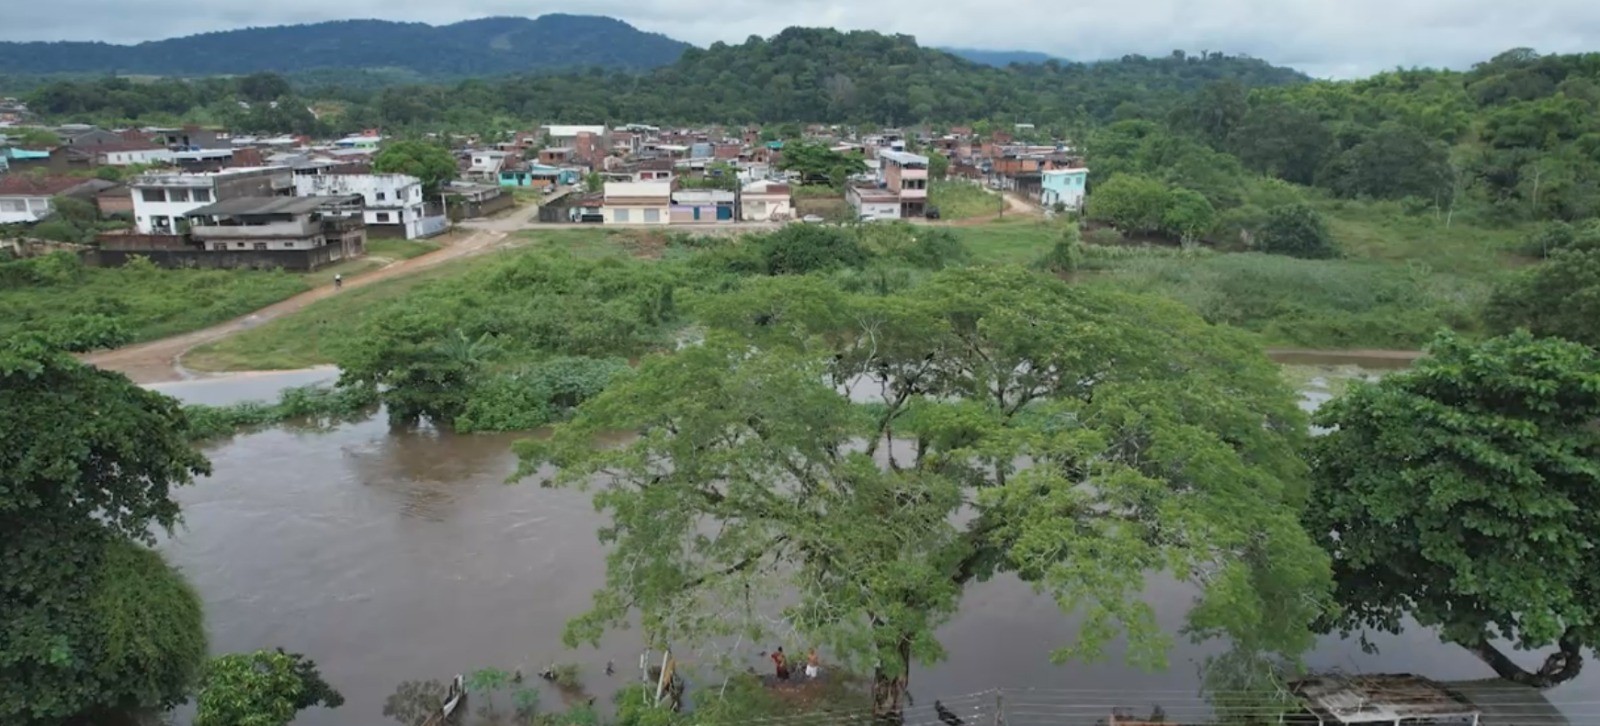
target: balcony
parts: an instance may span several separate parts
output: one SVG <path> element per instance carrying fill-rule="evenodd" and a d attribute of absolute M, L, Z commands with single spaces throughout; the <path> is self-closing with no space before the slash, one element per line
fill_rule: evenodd
<path fill-rule="evenodd" d="M 219 240 L 265 238 L 307 238 L 317 235 L 321 228 L 321 223 L 307 219 L 260 224 L 238 225 L 193 225 L 190 230 L 192 236 L 201 240 Z"/>
<path fill-rule="evenodd" d="M 925 168 L 919 168 L 903 167 L 900 171 L 900 176 L 902 180 L 915 180 L 917 179 L 924 180 L 928 179 L 928 170 Z"/>
<path fill-rule="evenodd" d="M 899 193 L 900 199 L 905 200 L 926 200 L 928 195 L 928 190 L 925 188 L 902 188 Z"/>

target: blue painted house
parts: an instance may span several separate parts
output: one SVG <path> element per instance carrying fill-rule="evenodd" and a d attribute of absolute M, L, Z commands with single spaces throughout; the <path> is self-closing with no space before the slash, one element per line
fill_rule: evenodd
<path fill-rule="evenodd" d="M 1041 178 L 1040 203 L 1046 207 L 1052 207 L 1058 203 L 1072 210 L 1082 209 L 1085 197 L 1087 176 L 1090 171 L 1086 168 L 1071 168 L 1067 169 L 1048 170 L 1040 172 Z"/>
<path fill-rule="evenodd" d="M 576 184 L 579 180 L 580 176 L 577 170 L 529 163 L 513 169 L 503 169 L 499 174 L 499 185 L 503 187 L 542 187 L 552 185 L 562 186 Z"/>

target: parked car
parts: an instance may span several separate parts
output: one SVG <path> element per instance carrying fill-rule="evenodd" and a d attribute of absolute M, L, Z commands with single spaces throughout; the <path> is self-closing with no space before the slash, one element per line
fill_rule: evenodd
<path fill-rule="evenodd" d="M 806 215 L 801 218 L 801 222 L 815 224 L 825 222 L 824 218 L 818 215 L 811 214 L 813 215 Z"/>
<path fill-rule="evenodd" d="M 937 220 L 941 218 L 941 216 L 939 208 L 935 206 L 927 206 L 924 215 L 926 219 Z"/>

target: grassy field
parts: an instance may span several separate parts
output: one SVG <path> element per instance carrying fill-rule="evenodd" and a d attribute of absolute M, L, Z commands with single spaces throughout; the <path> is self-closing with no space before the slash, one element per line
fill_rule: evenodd
<path fill-rule="evenodd" d="M 1509 251 L 1527 230 L 1447 227 L 1431 216 L 1406 216 L 1391 205 L 1323 202 L 1322 207 L 1344 258 L 1316 261 L 1249 253 L 1175 256 L 1170 249 L 1106 248 L 1106 253 L 1090 255 L 1078 282 L 1176 298 L 1212 322 L 1229 324 L 1259 333 L 1266 345 L 1314 348 L 1416 348 L 1426 343 L 1443 326 L 1472 333 L 1478 329 L 1477 310 L 1496 279 L 1522 262 Z M 432 279 L 467 274 L 493 256 L 450 264 L 415 277 L 388 281 L 317 303 L 302 312 L 190 353 L 185 364 L 200 370 L 284 369 L 331 362 L 367 311 Z M 1009 216 L 989 223 L 945 226 L 971 251 L 973 264 L 1029 264 L 1040 258 L 1060 238 L 1065 223 Z M 621 256 L 651 259 L 685 253 L 671 244 L 671 231 L 596 228 L 529 231 L 518 234 L 518 247 L 559 249 L 581 258 Z"/>
<path fill-rule="evenodd" d="M 974 262 L 984 264 L 1031 264 L 1051 248 L 1064 231 L 1060 223 L 1048 222 L 1036 218 L 1008 217 L 994 222 L 978 225 L 948 227 L 970 250 Z"/>
<path fill-rule="evenodd" d="M 927 204 L 938 208 L 942 220 L 959 220 L 983 217 L 994 217 L 999 214 L 1003 200 L 1000 195 L 990 193 L 977 184 L 964 181 L 933 181 L 930 185 Z"/>
<path fill-rule="evenodd" d="M 485 256 L 450 262 L 418 274 L 386 280 L 363 287 L 351 289 L 311 304 L 302 310 L 228 338 L 193 350 L 184 357 L 184 367 L 202 371 L 297 369 L 332 362 L 341 343 L 349 340 L 369 313 L 387 302 L 403 297 L 419 286 L 435 280 L 468 274 L 495 257 Z"/>
<path fill-rule="evenodd" d="M 167 336 L 222 322 L 309 289 L 307 278 L 279 271 L 268 272 L 221 270 L 164 270 L 142 260 L 119 268 L 88 268 L 68 255 L 0 263 L 0 310 L 6 311 L 0 322 L 0 339 L 20 329 L 49 327 L 71 317 L 81 315 L 102 315 L 116 320 L 135 342 Z"/>

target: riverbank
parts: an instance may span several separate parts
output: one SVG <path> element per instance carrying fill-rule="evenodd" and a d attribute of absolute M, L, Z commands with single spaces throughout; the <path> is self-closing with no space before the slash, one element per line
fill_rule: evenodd
<path fill-rule="evenodd" d="M 594 648 L 567 649 L 561 642 L 566 620 L 586 610 L 603 578 L 606 550 L 593 535 L 605 522 L 586 491 L 540 487 L 536 478 L 511 487 L 504 483 L 517 464 L 509 448 L 518 435 L 457 435 L 430 429 L 396 431 L 377 417 L 314 434 L 274 427 L 208 445 L 214 473 L 174 493 L 185 509 L 184 526 L 158 546 L 185 573 L 205 602 L 208 630 L 216 653 L 278 646 L 316 658 L 324 674 L 349 700 L 338 710 L 306 710 L 295 726 L 395 723 L 384 708 L 454 674 L 490 667 L 534 673 L 552 662 L 579 664 L 588 690 L 603 705 L 617 688 L 636 682 L 640 647 L 636 630 L 610 633 Z M 1124 664 L 1122 647 L 1113 647 L 1103 662 L 1051 664 L 1051 651 L 1084 625 L 1081 618 L 1063 616 L 1054 601 L 1007 575 L 971 587 L 959 614 L 936 631 L 949 657 L 914 671 L 915 723 L 938 723 L 931 707 L 936 698 L 955 710 L 976 701 L 969 695 L 995 688 L 1028 689 L 1033 699 L 1011 698 L 1008 723 L 1031 723 L 1025 713 L 1088 723 L 1117 706 L 1147 711 L 1158 704 L 1174 719 L 1200 720 L 1205 703 L 1201 679 L 1210 659 L 1225 652 L 1224 644 L 1176 638 L 1166 668 L 1144 669 Z M 1362 673 L 1411 672 L 1446 681 L 1485 679 L 1493 673 L 1461 648 L 1441 643 L 1432 631 L 1409 624 L 1401 635 L 1373 634 L 1370 652 L 1356 637 L 1323 636 L 1303 659 L 1306 668 Z M 758 654 L 777 644 L 731 640 L 686 657 L 692 700 L 719 687 L 715 655 L 726 652 L 733 667 L 770 667 Z M 212 401 L 284 377 L 283 386 L 303 384 L 300 373 L 227 377 L 162 385 L 160 389 L 190 402 Z M 1144 590 L 1160 626 L 1176 633 L 1195 594 L 1191 588 L 1155 577 Z M 1600 670 L 1587 670 L 1577 679 L 1542 694 L 1580 723 L 1585 695 L 1600 687 Z M 607 661 L 615 664 L 616 676 L 604 676 Z M 547 702 L 555 709 L 559 696 L 550 689 Z M 1023 709 L 1045 699 L 1050 709 Z"/>
<path fill-rule="evenodd" d="M 1478 331 L 1477 311 L 1494 282 L 1520 262 L 1512 252 L 1520 230 L 1448 229 L 1435 220 L 1404 215 L 1379 204 L 1327 203 L 1324 208 L 1347 256 L 1337 260 L 1304 260 L 1261 254 L 1223 253 L 1175 256 L 1169 248 L 1106 247 L 1077 278 L 1078 283 L 1162 296 L 1182 302 L 1209 321 L 1251 330 L 1288 362 L 1313 360 L 1323 351 L 1347 351 L 1352 363 L 1403 365 L 1443 327 L 1472 335 Z M 128 373 L 140 381 L 172 380 L 207 372 L 290 369 L 332 363 L 364 319 L 410 295 L 420 284 L 439 279 L 485 280 L 487 266 L 442 251 L 419 257 L 430 263 L 386 268 L 383 274 L 350 281 L 344 295 L 330 296 L 327 289 L 210 329 L 140 347 L 90 356 L 91 362 Z M 560 250 L 577 257 L 678 261 L 730 244 L 682 245 L 677 230 L 559 229 L 522 229 L 518 219 L 488 221 L 476 234 L 503 234 L 511 256 Z M 1063 234 L 1062 222 L 1021 215 L 975 225 L 937 227 L 967 248 L 971 264 L 1029 264 L 1042 257 Z"/>
<path fill-rule="evenodd" d="M 505 236 L 499 233 L 481 231 L 448 241 L 433 251 L 388 264 L 369 273 L 346 280 L 340 290 L 329 284 L 306 291 L 218 324 L 185 333 L 111 350 L 92 352 L 81 357 L 86 363 L 125 374 L 139 384 L 181 380 L 194 377 L 195 373 L 186 366 L 184 358 L 188 352 L 201 345 L 226 338 L 303 310 L 314 303 L 340 295 L 354 294 L 359 290 L 383 287 L 379 283 L 392 280 L 411 279 L 420 272 L 489 250 Z M 330 361 L 318 361 L 297 365 L 279 365 L 269 360 L 263 364 L 240 366 L 235 370 L 270 370 L 303 368 Z M 206 372 L 225 370 L 218 368 Z"/>

